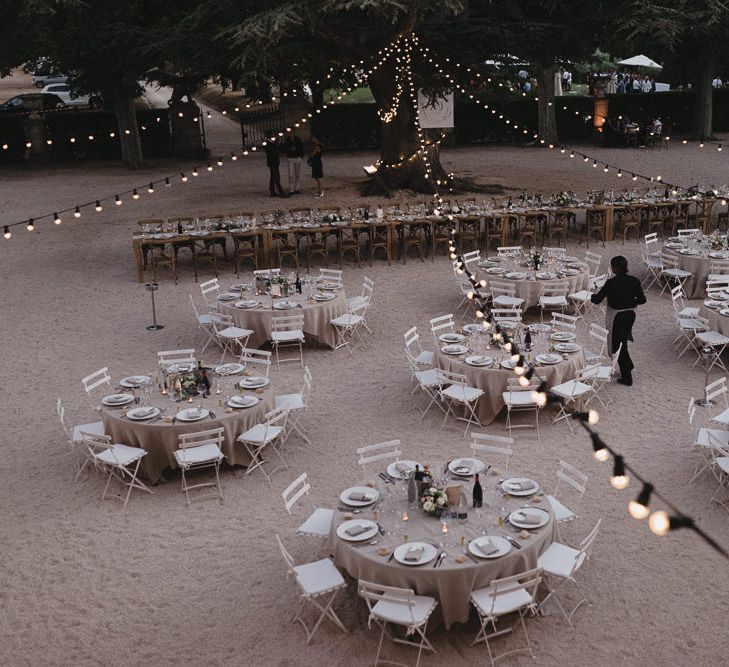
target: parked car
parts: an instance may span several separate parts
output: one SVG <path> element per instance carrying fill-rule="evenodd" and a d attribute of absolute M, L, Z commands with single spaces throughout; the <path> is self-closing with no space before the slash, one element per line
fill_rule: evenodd
<path fill-rule="evenodd" d="M 63 108 L 66 106 L 63 101 L 58 95 L 50 93 L 30 93 L 18 95 L 8 100 L 0 105 L 0 112 L 9 113 L 22 113 L 34 111 L 39 112 Z"/>
<path fill-rule="evenodd" d="M 42 93 L 51 93 L 60 97 L 67 106 L 88 106 L 92 107 L 101 106 L 100 97 L 93 95 L 81 95 L 71 92 L 70 86 L 65 83 L 60 84 L 54 84 L 48 85 L 43 88 Z"/>
<path fill-rule="evenodd" d="M 67 80 L 67 75 L 60 73 L 51 73 L 51 71 L 46 69 L 37 69 L 32 76 L 32 82 L 36 87 L 41 88 L 49 84 L 56 83 L 65 83 Z"/>

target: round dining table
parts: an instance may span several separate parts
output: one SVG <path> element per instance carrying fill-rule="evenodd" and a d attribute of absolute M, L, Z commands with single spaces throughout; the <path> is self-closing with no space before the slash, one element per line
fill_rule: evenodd
<path fill-rule="evenodd" d="M 255 295 L 250 292 L 235 293 L 231 292 L 221 294 L 218 298 L 219 313 L 232 315 L 235 326 L 253 331 L 247 343 L 248 347 L 257 348 L 271 340 L 273 318 L 303 314 L 304 320 L 303 329 L 307 343 L 313 340 L 324 346 L 335 348 L 337 338 L 336 331 L 330 321 L 349 311 L 344 287 L 335 291 L 317 292 L 325 297 L 317 297 L 306 293 L 290 295 L 286 297 L 275 297 Z M 235 295 L 236 299 L 222 300 L 228 294 Z"/>
<path fill-rule="evenodd" d="M 720 306 L 714 307 L 710 307 L 704 304 L 700 307 L 699 315 L 707 319 L 709 323 L 709 329 L 720 333 L 729 337 L 729 300 Z"/>
<path fill-rule="evenodd" d="M 157 408 L 162 412 L 158 416 L 145 420 L 135 420 L 127 416 L 128 409 L 136 404 L 113 407 L 102 404 L 102 417 L 105 433 L 111 436 L 113 442 L 141 448 L 148 453 L 142 460 L 140 469 L 142 476 L 154 484 L 158 482 L 165 468 L 178 468 L 174 455 L 175 450 L 179 449 L 179 435 L 223 427 L 224 431 L 222 450 L 228 465 L 248 465 L 251 460 L 243 445 L 235 441 L 238 436 L 256 424 L 264 421 L 266 412 L 274 408 L 274 394 L 270 380 L 264 388 L 240 390 L 236 384 L 245 377 L 253 377 L 249 371 L 223 376 L 216 375 L 211 369 L 209 377 L 212 381 L 210 397 L 194 396 L 192 403 L 186 400 L 176 401 L 171 398 L 171 394 L 162 394 L 155 389 L 143 404 Z M 210 413 L 200 420 L 186 422 L 177 418 L 177 412 L 200 406 Z M 253 407 L 233 408 L 228 405 L 229 398 L 235 395 L 248 395 L 257 397 L 258 401 Z M 119 393 L 131 391 L 122 388 Z"/>
<path fill-rule="evenodd" d="M 350 513 L 346 506 L 338 508 L 332 523 L 329 545 L 335 564 L 356 579 L 386 585 L 413 589 L 416 594 L 433 596 L 440 602 L 434 616 L 441 616 L 446 629 L 457 623 L 466 623 L 469 618 L 471 593 L 490 584 L 494 579 L 506 577 L 536 567 L 538 558 L 556 538 L 556 523 L 549 502 L 536 484 L 534 494 L 519 497 L 503 493 L 504 475 L 495 469 L 480 476 L 484 500 L 482 508 L 474 509 L 469 501 L 467 522 L 462 523 L 454 518 L 438 517 L 426 513 L 420 508 L 408 508 L 406 483 L 387 476 L 388 482 L 379 477 L 377 482 L 369 481 L 364 484 L 374 487 L 379 495 L 375 504 L 360 509 L 358 513 Z M 429 545 L 444 556 L 419 565 L 404 564 L 393 557 L 395 548 L 406 543 L 421 542 Z M 344 539 L 340 527 L 346 521 L 364 520 L 375 522 L 379 530 L 374 539 L 357 542 Z M 542 509 L 546 515 L 544 525 L 527 530 L 516 529 L 509 520 L 499 521 L 526 507 Z M 508 552 L 496 558 L 477 557 L 468 543 L 490 536 L 506 539 Z M 467 497 L 471 499 L 472 477 L 455 478 L 452 474 L 445 484 L 464 484 Z"/>
<path fill-rule="evenodd" d="M 687 298 L 691 299 L 706 298 L 706 281 L 711 271 L 711 264 L 715 261 L 729 261 L 729 251 L 719 249 L 715 250 L 695 245 L 691 247 L 687 246 L 676 240 L 668 240 L 663 248 L 663 254 L 669 257 L 675 258 L 677 267 L 692 274 L 684 284 L 684 293 Z"/>
<path fill-rule="evenodd" d="M 446 371 L 465 375 L 467 385 L 481 389 L 483 393 L 479 399 L 475 411 L 481 425 L 487 425 L 493 422 L 505 405 L 502 394 L 508 387 L 508 379 L 516 377 L 512 368 L 502 367 L 504 363 L 509 364 L 510 354 L 499 347 L 489 346 L 489 334 L 469 334 L 465 331 L 465 339 L 462 344 L 468 349 L 461 354 L 448 354 L 443 351 L 444 345 L 436 351 L 436 365 Z M 553 341 L 549 340 L 550 331 L 540 335 L 534 334 L 533 352 L 526 352 L 528 361 L 534 362 L 537 374 L 551 387 L 574 378 L 585 365 L 585 357 L 582 345 L 575 352 L 558 354 L 562 357 L 557 363 L 541 363 L 540 354 L 557 354 L 551 349 Z M 471 356 L 488 357 L 493 361 L 487 366 L 477 366 L 467 362 Z"/>
<path fill-rule="evenodd" d="M 520 257 L 516 258 L 498 255 L 483 259 L 478 262 L 477 278 L 489 282 L 493 281 L 515 285 L 515 296 L 524 299 L 523 310 L 538 306 L 543 284 L 547 282 L 558 282 L 566 286 L 568 294 L 588 289 L 590 280 L 589 267 L 582 262 L 576 257 L 569 256 L 549 261 L 537 271 L 530 264 L 528 259 Z"/>

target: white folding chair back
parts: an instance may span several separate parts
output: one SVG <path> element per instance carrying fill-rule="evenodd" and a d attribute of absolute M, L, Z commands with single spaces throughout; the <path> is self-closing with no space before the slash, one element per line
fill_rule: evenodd
<path fill-rule="evenodd" d="M 111 388 L 111 378 L 107 367 L 105 367 L 83 378 L 82 381 L 86 393 L 89 398 L 91 398 L 91 392 L 99 387 L 104 386 Z"/>
<path fill-rule="evenodd" d="M 423 350 L 421 346 L 417 327 L 413 326 L 404 334 L 405 346 L 406 350 L 416 364 L 418 370 L 429 368 L 434 364 L 434 356 L 432 352 Z"/>
<path fill-rule="evenodd" d="M 492 464 L 498 458 L 500 462 L 500 469 L 504 474 L 508 474 L 509 463 L 513 453 L 513 438 L 479 433 L 471 433 L 472 440 L 470 447 L 473 456 L 479 458 L 484 457 L 487 463 Z"/>
<path fill-rule="evenodd" d="M 588 476 L 567 462 L 560 460 L 557 471 L 557 481 L 553 494 L 546 496 L 551 506 L 557 522 L 557 531 L 559 536 L 560 524 L 575 521 L 578 517 L 577 510 L 585 492 Z"/>
<path fill-rule="evenodd" d="M 399 461 L 402 454 L 400 439 L 396 439 L 371 445 L 361 447 L 356 450 L 358 457 L 358 463 L 362 468 L 363 474 L 367 475 L 367 466 L 374 463 L 382 463 L 386 466 L 390 463 Z"/>
<path fill-rule="evenodd" d="M 172 365 L 181 364 L 196 364 L 195 349 L 184 349 L 182 350 L 170 350 L 158 352 L 158 364 L 164 369 Z"/>
<path fill-rule="evenodd" d="M 325 268 L 319 268 L 319 278 L 323 281 L 330 283 L 336 284 L 340 286 L 342 285 L 342 270 L 331 269 Z"/>
<path fill-rule="evenodd" d="M 288 419 L 290 411 L 286 404 L 277 407 L 265 414 L 264 422 L 256 424 L 238 436 L 236 440 L 242 444 L 251 458 L 246 471 L 246 475 L 250 475 L 255 470 L 259 468 L 270 483 L 272 474 L 281 467 L 289 468 L 288 464 L 276 444 L 283 442 L 286 436 Z M 269 445 L 282 464 L 269 472 L 262 466 L 269 461 L 264 461 L 262 457 L 263 452 Z"/>
<path fill-rule="evenodd" d="M 213 306 L 217 308 L 217 302 L 216 298 L 220 291 L 219 282 L 218 278 L 216 277 L 200 284 L 201 293 L 207 306 Z"/>
<path fill-rule="evenodd" d="M 507 390 L 502 393 L 502 399 L 507 409 L 506 427 L 511 437 L 514 428 L 535 428 L 539 440 L 541 439 L 539 427 L 539 416 L 541 408 L 534 397 L 534 393 L 538 387 L 538 383 L 533 381 L 524 385 L 520 383 L 520 378 L 515 377 L 507 379 Z M 514 424 L 512 420 L 512 413 L 517 412 L 531 412 L 532 410 L 535 414 L 535 424 Z"/>
<path fill-rule="evenodd" d="M 241 349 L 241 353 L 239 363 L 243 365 L 248 369 L 248 365 L 251 364 L 259 367 L 257 370 L 267 377 L 269 377 L 270 368 L 272 363 L 272 352 L 264 350 L 260 350 L 251 348 L 243 347 Z"/>
<path fill-rule="evenodd" d="M 522 310 L 519 308 L 492 308 L 491 313 L 494 322 L 507 326 L 516 327 L 522 322 Z"/>
<path fill-rule="evenodd" d="M 442 382 L 438 387 L 438 394 L 442 402 L 446 407 L 444 419 L 441 425 L 442 429 L 451 413 L 458 420 L 467 422 L 464 433 L 465 438 L 472 424 L 481 425 L 476 412 L 478 401 L 484 393 L 481 389 L 469 386 L 466 381 L 466 375 L 439 369 L 439 373 L 442 377 Z M 458 416 L 456 409 L 462 408 L 464 416 Z"/>
<path fill-rule="evenodd" d="M 677 237 L 697 236 L 701 234 L 701 230 L 697 228 L 691 228 L 687 229 L 677 229 Z"/>
<path fill-rule="evenodd" d="M 497 255 L 505 255 L 507 256 L 512 255 L 516 255 L 521 254 L 523 250 L 523 246 L 505 246 L 501 247 L 497 247 Z"/>
<path fill-rule="evenodd" d="M 716 399 L 720 399 L 724 404 L 724 408 L 729 407 L 729 400 L 727 382 L 727 378 L 723 376 L 705 386 L 706 399 L 714 401 Z"/>
<path fill-rule="evenodd" d="M 516 288 L 514 284 L 495 281 L 491 281 L 489 287 L 491 294 L 493 307 L 498 308 L 515 308 L 520 307 L 524 304 L 524 299 L 516 296 Z"/>
<path fill-rule="evenodd" d="M 477 249 L 473 251 L 465 253 L 464 252 L 462 256 L 464 264 L 468 269 L 472 271 L 471 265 L 478 262 L 480 259 L 480 250 Z"/>
<path fill-rule="evenodd" d="M 196 488 L 209 487 L 216 487 L 218 491 L 217 495 L 222 502 L 223 498 L 219 474 L 219 467 L 224 457 L 222 450 L 224 438 L 224 427 L 191 433 L 183 433 L 178 436 L 178 448 L 174 453 L 176 461 L 181 470 L 182 482 L 182 489 L 185 493 L 188 506 L 190 502 L 189 491 Z M 187 473 L 191 470 L 205 467 L 212 467 L 215 471 L 215 480 L 202 482 L 194 484 L 188 484 Z"/>
<path fill-rule="evenodd" d="M 575 332 L 577 327 L 578 317 L 558 312 L 553 312 L 551 325 L 555 331 L 562 331 Z"/>
<path fill-rule="evenodd" d="M 445 333 L 455 333 L 455 326 L 453 318 L 453 314 L 447 314 L 449 315 L 440 316 L 430 320 L 431 330 L 433 336 L 435 340 L 436 344 L 440 344 L 439 336 Z"/>
<path fill-rule="evenodd" d="M 543 253 L 547 255 L 548 258 L 555 259 L 560 259 L 566 256 L 567 248 L 559 247 L 550 247 L 544 246 L 542 249 Z"/>
<path fill-rule="evenodd" d="M 589 274 L 591 278 L 595 278 L 597 276 L 602 260 L 602 255 L 591 251 L 586 251 L 585 254 L 584 261 L 589 267 Z"/>
<path fill-rule="evenodd" d="M 268 279 L 279 276 L 281 273 L 281 268 L 272 268 L 268 269 L 254 270 L 253 272 L 254 278 L 264 278 Z"/>
<path fill-rule="evenodd" d="M 276 354 L 277 365 L 280 369 L 280 363 L 285 362 L 298 362 L 303 366 L 304 318 L 304 314 L 299 315 L 272 317 L 272 328 L 271 339 L 272 345 Z M 298 348 L 298 356 L 293 358 L 281 359 L 280 354 L 280 349 L 287 347 Z"/>

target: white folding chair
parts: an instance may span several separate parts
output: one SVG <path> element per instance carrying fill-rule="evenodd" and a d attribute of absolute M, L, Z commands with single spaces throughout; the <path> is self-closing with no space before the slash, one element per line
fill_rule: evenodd
<path fill-rule="evenodd" d="M 517 328 L 522 322 L 522 312 L 521 308 L 492 308 L 490 311 L 494 322 L 508 328 Z"/>
<path fill-rule="evenodd" d="M 725 495 L 729 485 L 729 446 L 721 444 L 715 444 L 712 448 L 713 459 L 710 468 L 718 484 L 718 486 L 710 499 L 710 502 L 715 502 L 721 505 L 725 509 L 729 511 L 729 506 L 725 498 L 723 501 L 720 497 L 721 493 Z"/>
<path fill-rule="evenodd" d="M 708 368 L 709 373 L 714 366 L 718 366 L 725 374 L 729 372 L 721 357 L 729 344 L 729 338 L 717 331 L 710 330 L 696 331 L 695 340 L 696 345 L 707 351 L 705 354 L 709 354 L 708 350 L 711 350 L 710 356 L 711 362 Z M 708 329 L 708 320 L 699 316 L 695 318 L 698 322 L 704 324 Z M 695 367 L 698 362 L 703 358 L 699 354 L 693 365 Z"/>
<path fill-rule="evenodd" d="M 526 385 L 521 385 L 518 378 L 508 378 L 507 383 L 507 390 L 502 393 L 502 399 L 507 409 L 506 426 L 511 437 L 513 428 L 535 428 L 539 440 L 541 440 L 539 426 L 539 416 L 540 408 L 534 397 L 534 392 L 538 386 L 537 382 L 533 382 Z M 535 424 L 520 424 L 514 425 L 512 421 L 512 412 L 531 412 L 535 412 Z"/>
<path fill-rule="evenodd" d="M 541 580 L 541 569 L 535 568 L 518 574 L 493 580 L 488 587 L 476 590 L 471 593 L 470 598 L 479 615 L 481 627 L 472 644 L 473 645 L 482 641 L 486 644 L 492 667 L 498 659 L 520 652 L 528 652 L 530 656 L 534 657 L 524 620 L 525 614 L 530 613 L 534 616 L 539 608 L 536 599 L 537 590 Z M 518 612 L 518 621 L 523 629 L 526 641 L 526 648 L 512 649 L 495 657 L 492 652 L 490 639 L 512 632 L 517 625 L 497 630 L 497 622 L 501 617 Z M 490 623 L 493 631 L 489 633 L 487 628 Z"/>
<path fill-rule="evenodd" d="M 342 270 L 331 269 L 325 268 L 319 268 L 319 281 L 335 284 L 341 287 L 343 283 L 342 278 Z"/>
<path fill-rule="evenodd" d="M 440 399 L 439 390 L 448 381 L 439 368 L 433 368 L 420 370 L 414 359 L 406 348 L 405 352 L 416 384 L 411 394 L 419 390 L 425 395 L 428 400 L 426 407 L 420 411 L 423 417 L 430 410 L 433 405 L 437 405 L 443 412 L 445 410 Z"/>
<path fill-rule="evenodd" d="M 657 233 L 651 233 L 644 236 L 644 249 L 642 255 L 643 264 L 646 268 L 646 274 L 642 281 L 642 286 L 644 290 L 648 289 L 654 284 L 660 282 L 660 275 L 664 267 L 664 264 L 659 246 Z"/>
<path fill-rule="evenodd" d="M 492 298 L 492 305 L 496 308 L 518 308 L 522 307 L 525 301 L 523 298 L 516 296 L 516 286 L 512 283 L 504 283 L 496 281 L 490 281 L 489 287 Z"/>
<path fill-rule="evenodd" d="M 366 347 L 366 344 L 359 332 L 365 321 L 365 315 L 369 304 L 366 302 L 339 316 L 331 320 L 330 323 L 336 330 L 337 338 L 334 349 L 338 349 L 344 347 L 353 355 L 353 349 L 352 340 L 356 337 L 362 347 Z"/>
<path fill-rule="evenodd" d="M 362 468 L 363 475 L 367 476 L 367 468 L 370 464 L 384 462 L 385 465 L 390 462 L 397 462 L 402 454 L 400 439 L 396 439 L 371 445 L 361 447 L 356 450 L 358 457 L 358 463 Z"/>
<path fill-rule="evenodd" d="M 276 447 L 276 443 L 282 441 L 286 432 L 286 424 L 289 412 L 285 405 L 272 410 L 265 414 L 264 423 L 258 423 L 237 437 L 236 441 L 243 445 L 251 459 L 246 471 L 246 475 L 250 475 L 255 470 L 259 468 L 270 483 L 272 474 L 282 467 L 288 468 L 288 465 Z M 263 467 L 267 462 L 262 458 L 264 450 L 269 446 L 279 458 L 281 465 L 269 472 Z"/>
<path fill-rule="evenodd" d="M 541 320 L 544 321 L 544 311 L 558 309 L 560 313 L 564 313 L 564 311 L 569 305 L 567 299 L 568 283 L 556 281 L 547 281 L 541 284 L 541 292 L 539 298 L 539 304 L 541 312 Z"/>
<path fill-rule="evenodd" d="M 324 619 L 328 619 L 346 634 L 348 631 L 336 614 L 332 606 L 335 598 L 339 591 L 346 588 L 346 582 L 332 561 L 328 558 L 300 565 L 296 565 L 294 560 L 284 546 L 278 534 L 276 534 L 276 540 L 287 566 L 288 574 L 294 577 L 300 590 L 300 603 L 293 620 L 301 623 L 304 628 L 307 638 L 308 645 Z M 301 615 L 305 603 L 309 603 L 321 612 L 311 631 Z"/>
<path fill-rule="evenodd" d="M 374 282 L 369 278 L 365 276 L 363 280 L 363 286 L 361 295 L 348 298 L 348 312 L 352 313 L 357 311 L 358 308 L 367 305 L 367 311 L 372 304 L 372 300 L 374 287 Z M 372 332 L 368 325 L 366 318 L 362 322 L 362 326 L 371 334 Z M 358 313 L 361 315 L 364 313 Z"/>
<path fill-rule="evenodd" d="M 589 267 L 588 272 L 590 278 L 593 279 L 597 277 L 602 260 L 602 255 L 588 250 L 585 252 L 584 261 Z"/>
<path fill-rule="evenodd" d="M 481 425 L 476 413 L 476 405 L 484 392 L 480 389 L 466 385 L 466 375 L 442 370 L 446 385 L 439 388 L 439 394 L 446 408 L 444 419 L 441 425 L 442 429 L 451 413 L 459 420 L 466 422 L 466 428 L 464 432 L 466 438 L 469 429 L 472 424 Z M 458 416 L 454 411 L 454 406 L 463 406 L 463 416 Z"/>
<path fill-rule="evenodd" d="M 423 649 L 436 653 L 434 648 L 426 637 L 426 630 L 429 617 L 437 605 L 437 600 L 428 596 L 416 595 L 412 589 L 382 585 L 362 580 L 358 583 L 359 595 L 365 599 L 369 611 L 368 628 L 373 620 L 381 626 L 382 630 L 375 660 L 375 665 L 380 664 L 380 655 L 388 623 L 405 627 L 405 637 L 415 635 L 420 638 L 419 642 L 402 639 L 391 636 L 393 642 L 418 648 L 418 653 L 415 665 L 418 667 Z"/>
<path fill-rule="evenodd" d="M 716 276 L 707 278 L 706 286 L 707 299 L 718 298 L 723 300 L 729 288 L 729 277 L 720 277 Z"/>
<path fill-rule="evenodd" d="M 236 347 L 242 349 L 246 347 L 248 340 L 255 331 L 235 326 L 232 316 L 230 315 L 211 312 L 211 318 L 214 330 L 214 337 L 222 351 L 221 358 L 221 363 L 225 360 L 225 356 L 229 352 L 236 357 Z"/>
<path fill-rule="evenodd" d="M 75 456 L 81 451 L 81 456 L 77 458 L 77 469 L 74 481 L 77 481 L 89 464 L 93 469 L 98 469 L 95 458 L 90 453 L 87 447 L 83 446 L 83 438 L 81 433 L 84 432 L 96 435 L 104 435 L 104 425 L 102 421 L 82 424 L 74 427 L 69 427 L 66 422 L 65 417 L 65 409 L 60 398 L 56 402 L 56 413 L 66 436 L 71 451 Z"/>
<path fill-rule="evenodd" d="M 560 247 L 552 247 L 544 246 L 541 251 L 550 259 L 556 260 L 565 258 L 567 252 L 566 248 Z"/>
<path fill-rule="evenodd" d="M 497 247 L 497 254 L 500 256 L 513 256 L 521 254 L 523 251 L 523 246 L 504 246 L 502 247 Z"/>
<path fill-rule="evenodd" d="M 189 490 L 206 487 L 217 487 L 219 498 L 222 502 L 223 497 L 219 474 L 219 468 L 224 456 L 222 449 L 224 434 L 224 427 L 217 428 L 193 433 L 183 433 L 178 436 L 179 448 L 173 453 L 178 466 L 181 470 L 182 484 L 182 489 L 185 493 L 188 505 L 190 505 Z M 187 475 L 191 470 L 199 469 L 208 467 L 214 468 L 216 480 L 209 482 L 202 482 L 194 484 L 188 484 Z"/>
<path fill-rule="evenodd" d="M 603 390 L 611 380 L 618 370 L 618 362 L 623 343 L 621 342 L 616 351 L 612 356 L 612 362 L 608 365 L 602 365 L 598 363 L 590 364 L 586 365 L 581 371 L 582 378 L 592 385 L 596 397 L 604 407 L 607 407 L 609 401 L 603 399 L 602 394 Z"/>
<path fill-rule="evenodd" d="M 279 276 L 281 272 L 281 268 L 271 268 L 269 269 L 254 270 L 253 273 L 254 278 L 261 278 L 270 279 Z"/>
<path fill-rule="evenodd" d="M 184 349 L 182 350 L 170 350 L 158 352 L 158 364 L 163 370 L 167 371 L 170 366 L 185 365 L 192 367 L 196 365 L 195 349 Z"/>
<path fill-rule="evenodd" d="M 431 331 L 435 341 L 436 345 L 440 346 L 442 342 L 438 339 L 443 334 L 455 332 L 455 326 L 452 313 L 447 315 L 437 317 L 430 320 Z"/>
<path fill-rule="evenodd" d="M 418 367 L 424 369 L 432 367 L 434 362 L 434 353 L 430 351 L 424 351 L 421 346 L 417 327 L 413 325 L 404 335 L 406 349 L 413 358 Z"/>
<path fill-rule="evenodd" d="M 498 458 L 500 467 L 498 468 L 504 475 L 508 474 L 509 463 L 513 453 L 513 446 L 514 442 L 513 438 L 500 436 L 496 436 L 482 433 L 471 433 L 472 442 L 470 446 L 471 454 L 479 459 L 483 457 L 491 466 Z"/>
<path fill-rule="evenodd" d="M 217 296 L 219 295 L 220 291 L 219 281 L 217 277 L 200 284 L 201 294 L 209 310 L 217 310 L 218 308 Z"/>
<path fill-rule="evenodd" d="M 577 377 L 574 379 L 557 385 L 551 388 L 550 392 L 560 398 L 559 409 L 558 414 L 553 421 L 553 424 L 561 420 L 566 420 L 571 433 L 575 433 L 572 424 L 571 413 L 566 412 L 569 409 L 584 411 L 587 407 L 594 394 L 594 390 L 587 377 L 582 372 L 578 372 Z"/>
<path fill-rule="evenodd" d="M 543 581 L 548 592 L 546 596 L 540 602 L 539 606 L 542 611 L 545 604 L 551 597 L 555 601 L 568 623 L 572 627 L 572 616 L 583 603 L 587 602 L 587 598 L 575 577 L 577 573 L 590 558 L 591 549 L 598 532 L 602 519 L 600 519 L 591 531 L 581 542 L 578 550 L 560 542 L 553 542 L 537 560 L 538 567 L 542 569 Z M 574 583 L 582 597 L 568 614 L 557 595 L 557 590 L 567 582 Z"/>
<path fill-rule="evenodd" d="M 478 250 L 467 252 L 462 254 L 462 256 L 465 267 L 469 269 L 469 271 L 473 272 L 473 264 L 477 264 L 480 260 L 480 250 L 476 249 Z"/>
<path fill-rule="evenodd" d="M 242 347 L 239 362 L 242 365 L 248 370 L 250 365 L 257 366 L 256 372 L 260 373 L 262 376 L 269 377 L 270 369 L 272 362 L 272 352 L 264 350 Z"/>
<path fill-rule="evenodd" d="M 308 408 L 308 403 L 311 392 L 311 384 L 312 376 L 308 367 L 304 367 L 302 389 L 297 393 L 284 394 L 275 396 L 274 401 L 274 408 L 285 407 L 289 409 L 289 415 L 285 440 L 295 431 L 307 444 L 311 445 L 310 440 L 300 427 L 299 422 L 302 417 Z"/>
<path fill-rule="evenodd" d="M 102 493 L 102 500 L 106 498 L 108 489 L 112 479 L 116 479 L 127 490 L 125 495 L 115 495 L 111 497 L 121 500 L 125 508 L 134 487 L 152 494 L 154 492 L 138 479 L 138 475 L 141 462 L 147 452 L 143 449 L 122 444 L 113 444 L 110 435 L 91 433 L 80 431 L 83 444 L 88 448 L 90 456 L 94 458 L 97 465 L 107 473 L 107 480 Z"/>
<path fill-rule="evenodd" d="M 686 237 L 697 236 L 701 234 L 701 230 L 697 228 L 689 228 L 687 229 L 677 229 L 677 235 L 679 238 Z"/>
<path fill-rule="evenodd" d="M 674 256 L 663 254 L 662 257 L 663 267 L 659 274 L 660 279 L 665 283 L 661 291 L 661 295 L 669 288 L 673 286 L 678 285 L 683 288 L 685 284 L 692 275 L 690 271 L 683 270 L 678 267 L 678 259 Z"/>
<path fill-rule="evenodd" d="M 685 294 L 681 285 L 677 285 L 671 289 L 671 295 L 673 307 L 675 312 L 678 317 L 695 317 L 699 315 L 700 307 L 688 307 L 684 305 Z M 729 287 L 729 283 L 727 283 L 727 287 Z"/>
<path fill-rule="evenodd" d="M 211 317 L 211 315 L 207 313 L 200 314 L 193 299 L 192 294 L 189 294 L 190 300 L 194 312 L 198 327 L 198 330 L 203 334 L 204 338 L 201 352 L 205 351 L 211 342 L 215 341 L 215 331 Z"/>
<path fill-rule="evenodd" d="M 555 332 L 570 332 L 575 333 L 577 328 L 578 317 L 559 312 L 553 312 L 552 317 L 551 326 Z"/>
<path fill-rule="evenodd" d="M 588 334 L 591 339 L 590 344 L 594 341 L 598 344 L 593 350 L 584 349 L 585 358 L 588 363 L 592 363 L 607 359 L 608 340 L 609 330 L 602 326 L 596 323 L 591 323 L 589 327 Z M 558 329 L 563 330 L 571 330 L 571 327 L 564 328 L 561 324 Z M 553 315 L 553 327 L 556 323 Z"/>
<path fill-rule="evenodd" d="M 722 429 L 714 429 L 702 427 L 696 429 L 692 449 L 700 454 L 702 460 L 695 465 L 693 474 L 689 483 L 693 483 L 703 472 L 710 469 L 714 461 L 714 454 L 716 450 L 729 447 L 729 431 Z M 693 426 L 696 410 L 696 405 L 693 397 L 689 399 L 688 416 L 689 425 Z"/>
<path fill-rule="evenodd" d="M 277 366 L 280 368 L 280 363 L 285 362 L 298 362 L 303 366 L 303 345 L 305 338 L 303 330 L 304 324 L 304 316 L 303 315 L 296 315 L 272 318 L 272 325 L 271 342 L 276 355 Z M 279 352 L 282 347 L 298 348 L 298 357 L 293 358 L 281 359 Z"/>
<path fill-rule="evenodd" d="M 553 494 L 547 495 L 547 499 L 554 514 L 557 525 L 557 535 L 560 540 L 560 524 L 575 521 L 578 517 L 577 510 L 580 502 L 585 492 L 588 476 L 567 462 L 560 460 L 557 471 L 557 481 Z"/>
<path fill-rule="evenodd" d="M 111 378 L 107 367 L 105 367 L 85 377 L 81 380 L 88 398 L 92 405 L 98 410 L 100 406 L 94 405 L 92 398 L 92 392 L 99 387 L 104 387 L 111 391 Z"/>
<path fill-rule="evenodd" d="M 303 473 L 286 488 L 281 494 L 284 501 L 285 508 L 289 515 L 294 517 L 293 509 L 301 501 L 308 500 L 312 510 L 307 510 L 308 516 L 296 529 L 297 533 L 306 536 L 313 536 L 321 538 L 328 538 L 329 536 L 334 515 L 334 510 L 316 506 L 309 494 L 311 487 L 307 479 L 307 473 Z"/>

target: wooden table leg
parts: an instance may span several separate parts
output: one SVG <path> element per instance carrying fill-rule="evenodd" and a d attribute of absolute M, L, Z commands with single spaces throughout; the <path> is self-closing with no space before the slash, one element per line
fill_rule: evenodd
<path fill-rule="evenodd" d="M 502 226 L 502 246 L 510 246 L 510 240 L 509 235 L 510 231 L 509 214 L 505 214 L 501 216 Z"/>
<path fill-rule="evenodd" d="M 615 236 L 614 221 L 614 206 L 609 206 L 606 211 L 605 240 L 610 241 L 614 240 Z"/>
<path fill-rule="evenodd" d="M 144 283 L 144 275 L 143 256 L 141 247 L 142 245 L 142 239 L 133 239 L 133 247 L 135 258 L 137 273 L 137 279 L 139 283 Z"/>
<path fill-rule="evenodd" d="M 272 233 L 270 230 L 262 231 L 262 240 L 264 259 L 264 268 L 269 269 L 271 268 L 270 257 L 270 251 L 272 243 Z"/>

